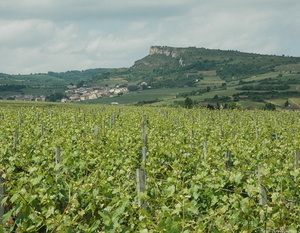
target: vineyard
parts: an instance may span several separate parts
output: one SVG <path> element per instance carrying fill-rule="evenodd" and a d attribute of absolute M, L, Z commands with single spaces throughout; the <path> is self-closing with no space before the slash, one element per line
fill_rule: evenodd
<path fill-rule="evenodd" d="M 300 115 L 296 112 L 242 111 L 130 107 L 116 106 L 36 106 L 22 107 L 0 107 L 0 232 L 59 232 L 63 233 L 76 232 L 175 232 L 288 232 L 293 233 L 300 232 L 300 167 L 299 162 L 300 142 Z"/>

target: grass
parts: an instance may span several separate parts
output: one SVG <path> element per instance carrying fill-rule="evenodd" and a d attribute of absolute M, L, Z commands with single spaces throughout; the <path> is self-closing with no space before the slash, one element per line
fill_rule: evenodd
<path fill-rule="evenodd" d="M 63 86 L 51 86 L 47 87 L 29 87 L 22 89 L 19 91 L 3 91 L 1 92 L 1 96 L 6 96 L 23 95 L 35 95 L 39 96 L 43 95 L 47 96 L 55 92 L 65 93 L 64 92 L 66 88 Z"/>
<path fill-rule="evenodd" d="M 173 99 L 173 101 L 178 93 L 187 92 L 198 89 L 198 87 L 194 87 L 196 88 L 170 88 L 152 89 L 143 91 L 133 92 L 127 93 L 120 97 L 105 97 L 94 100 L 85 101 L 82 103 L 101 104 L 109 104 L 112 102 L 117 102 L 120 104 L 129 104 L 136 103 L 140 101 L 148 101 L 157 99 L 162 100 Z"/>
<path fill-rule="evenodd" d="M 106 86 L 113 87 L 117 85 L 117 84 L 120 85 L 128 84 L 128 81 L 124 79 L 118 78 L 114 79 L 101 80 L 96 83 L 96 86 Z"/>
<path fill-rule="evenodd" d="M 262 75 L 256 76 L 255 76 L 248 78 L 247 78 L 242 81 L 248 81 L 246 82 L 253 81 L 258 81 L 268 78 L 273 78 L 277 77 L 279 73 L 277 72 L 270 72 L 272 73 L 267 73 Z"/>
<path fill-rule="evenodd" d="M 300 71 L 300 65 L 299 63 L 297 64 L 291 64 L 278 66 L 275 68 L 277 72 L 278 71 Z"/>
<path fill-rule="evenodd" d="M 263 108 L 265 105 L 265 103 L 261 102 L 255 102 L 248 100 L 243 100 L 238 102 L 237 101 L 238 107 L 239 105 L 241 109 L 244 109 L 248 107 L 253 106 L 260 108 Z"/>
<path fill-rule="evenodd" d="M 65 82 L 64 80 L 56 77 L 45 74 L 39 74 L 41 75 L 36 74 L 34 75 L 12 75 L 12 80 L 17 81 L 15 82 L 20 82 L 25 84 L 26 83 L 39 83 L 37 84 L 44 83 L 52 83 L 50 84 L 56 83 L 60 83 Z"/>
<path fill-rule="evenodd" d="M 204 79 L 199 81 L 198 84 L 199 85 L 220 85 L 225 82 L 219 77 L 217 76 L 205 76 Z"/>
<path fill-rule="evenodd" d="M 296 106 L 300 107 L 300 98 L 289 98 L 288 100 L 290 104 Z"/>

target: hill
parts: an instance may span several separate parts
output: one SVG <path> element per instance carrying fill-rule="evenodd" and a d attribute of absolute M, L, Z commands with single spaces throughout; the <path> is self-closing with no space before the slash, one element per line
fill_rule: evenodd
<path fill-rule="evenodd" d="M 122 104 L 155 105 L 185 105 L 186 98 L 191 98 L 193 105 L 219 104 L 244 107 L 253 106 L 263 107 L 267 104 L 273 104 L 278 107 L 282 107 L 287 101 L 300 106 L 300 57 L 294 57 L 240 52 L 236 51 L 190 47 L 186 48 L 179 48 L 164 46 L 152 46 L 148 55 L 134 63 L 132 67 L 113 69 L 92 69 L 84 71 L 50 72 L 43 74 L 17 75 L 0 74 L 1 96 L 12 94 L 37 94 L 48 95 L 59 92 L 64 93 L 70 83 L 88 87 L 109 88 L 119 87 L 128 88 L 129 92 L 123 95 L 118 95 L 113 98 L 100 98 L 93 100 L 88 100 L 85 102 L 107 104 L 113 102 Z"/>
<path fill-rule="evenodd" d="M 246 107 L 250 105 L 262 106 L 266 103 L 276 100 L 278 106 L 282 105 L 283 101 L 289 98 L 299 98 L 298 86 L 300 83 L 300 57 L 294 57 L 248 53 L 236 51 L 215 50 L 211 49 L 191 47 L 185 48 L 177 48 L 165 46 L 152 46 L 147 56 L 135 62 L 133 66 L 127 69 L 117 70 L 106 72 L 94 77 L 94 82 L 107 82 L 121 84 L 129 86 L 133 90 L 138 90 L 140 98 L 136 97 L 136 101 L 141 103 L 162 104 L 183 104 L 184 98 L 189 97 L 193 99 L 196 104 L 200 103 L 217 102 L 224 103 L 235 102 Z M 166 99 L 162 98 L 159 102 L 152 93 L 159 91 L 155 91 L 160 89 L 162 93 L 166 93 Z M 171 89 L 176 90 L 170 99 Z M 127 97 L 123 96 L 120 102 Z"/>
<path fill-rule="evenodd" d="M 67 89 L 67 85 L 72 84 L 77 84 L 81 83 L 81 85 L 91 79 L 98 74 L 103 72 L 108 69 L 97 68 L 99 69 L 91 69 L 80 71 L 75 70 L 71 71 L 61 72 L 54 72 L 50 71 L 47 73 L 24 74 L 12 75 L 8 74 L 0 73 L 0 98 L 5 99 L 7 98 L 12 99 L 16 96 L 25 95 L 32 95 L 36 96 L 45 95 L 43 96 L 49 95 L 52 93 L 63 92 Z"/>
<path fill-rule="evenodd" d="M 300 62 L 300 58 L 296 57 L 290 57 L 270 55 L 265 55 L 250 53 L 246 53 L 235 51 L 214 50 L 210 49 L 190 47 L 188 48 L 178 48 L 154 46 L 151 47 L 149 55 L 142 59 L 136 62 L 132 68 L 136 72 L 143 73 L 143 72 L 160 74 L 165 73 L 171 73 L 178 72 L 187 75 L 192 73 L 197 74 L 204 71 L 215 71 L 217 75 L 223 80 L 228 81 L 239 79 L 244 79 L 253 76 L 275 71 L 276 66 L 291 64 L 296 64 Z"/>

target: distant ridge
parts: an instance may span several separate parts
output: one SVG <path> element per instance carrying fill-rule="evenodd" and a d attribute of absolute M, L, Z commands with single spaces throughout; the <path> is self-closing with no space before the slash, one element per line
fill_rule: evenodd
<path fill-rule="evenodd" d="M 242 52 L 230 50 L 211 49 L 191 47 L 183 48 L 164 46 L 151 46 L 147 56 L 135 62 L 131 69 L 137 72 L 146 73 L 154 73 L 160 71 L 171 73 L 174 72 L 196 72 L 212 70 L 216 71 L 221 78 L 225 80 L 229 80 L 234 77 L 236 79 L 241 79 L 256 75 L 274 71 L 276 66 L 300 63 L 300 57 L 291 57 Z"/>

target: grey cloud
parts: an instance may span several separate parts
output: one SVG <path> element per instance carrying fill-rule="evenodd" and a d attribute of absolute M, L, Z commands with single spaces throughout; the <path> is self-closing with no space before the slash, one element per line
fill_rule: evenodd
<path fill-rule="evenodd" d="M 198 0 L 163 0 L 124 0 L 120 1 L 102 0 L 42 0 L 28 0 L 24 1 L 14 0 L 1 0 L 0 5 L 0 56 L 5 58 L 0 65 L 0 72 L 16 73 L 31 72 L 64 71 L 70 69 L 85 69 L 99 67 L 110 67 L 131 66 L 134 61 L 146 55 L 151 45 L 192 46 L 212 48 L 229 49 L 251 52 L 294 55 L 300 56 L 300 46 L 298 42 L 300 36 L 299 17 L 300 4 L 299 0 L 243 0 L 212 0 L 208 1 Z"/>
<path fill-rule="evenodd" d="M 87 1 L 49 1 L 44 4 L 40 4 L 35 0 L 33 5 L 30 1 L 19 4 L 15 1 L 10 1 L 0 2 L 0 12 L 1 18 L 10 19 L 47 19 L 52 21 L 69 20 L 128 20 L 163 17 L 176 16 L 186 13 L 189 8 L 188 2 L 168 2 L 146 1 L 136 1 L 136 3 L 124 0 L 117 3 L 113 1 L 95 1 L 91 0 Z"/>

